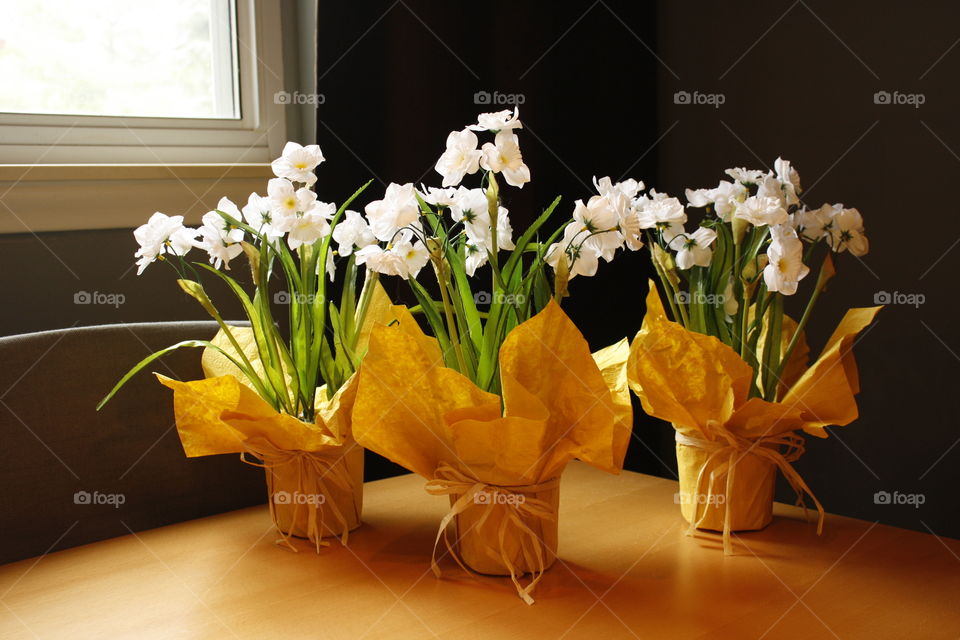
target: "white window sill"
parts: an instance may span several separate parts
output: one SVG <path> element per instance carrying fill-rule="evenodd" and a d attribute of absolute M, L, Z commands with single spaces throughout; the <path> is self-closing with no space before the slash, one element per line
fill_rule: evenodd
<path fill-rule="evenodd" d="M 249 164 L 177 164 L 155 165 L 132 164 L 116 165 L 97 164 L 53 165 L 0 165 L 0 233 L 34 233 L 53 231 L 117 228 L 133 228 L 145 222 L 155 210 L 171 215 L 184 215 L 188 224 L 196 224 L 204 213 L 212 209 L 222 196 L 227 196 L 242 207 L 251 191 L 265 194 L 267 180 L 273 176 L 269 163 Z"/>

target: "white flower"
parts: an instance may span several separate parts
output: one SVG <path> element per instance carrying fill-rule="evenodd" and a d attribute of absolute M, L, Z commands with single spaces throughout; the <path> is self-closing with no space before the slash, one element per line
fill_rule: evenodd
<path fill-rule="evenodd" d="M 284 218 L 279 226 L 284 232 L 288 232 L 287 241 L 290 248 L 294 250 L 305 244 L 310 245 L 330 233 L 329 219 L 336 213 L 336 206 L 332 203 L 327 203 L 316 201 L 308 206 L 304 211 L 298 213 L 294 216 Z"/>
<path fill-rule="evenodd" d="M 771 242 L 767 249 L 768 263 L 763 272 L 764 280 L 769 292 L 779 292 L 785 295 L 792 295 L 796 293 L 799 281 L 809 273 L 809 269 L 803 262 L 803 244 L 798 237 L 794 229 L 788 223 L 770 227 Z"/>
<path fill-rule="evenodd" d="M 458 191 L 455 187 L 438 188 L 434 187 L 423 187 L 422 184 L 419 192 L 423 200 L 429 204 L 439 207 L 449 207 L 453 205 L 455 201 L 455 197 Z"/>
<path fill-rule="evenodd" d="M 515 128 L 523 128 L 519 120 L 519 114 L 518 107 L 515 107 L 513 112 L 506 110 L 488 113 L 481 113 L 478 117 L 478 124 L 470 125 L 467 128 L 476 131 L 490 131 L 494 132 L 505 131 L 510 131 Z"/>
<path fill-rule="evenodd" d="M 312 186 L 317 180 L 316 176 L 313 172 L 316 167 L 325 160 L 323 155 L 318 145 L 309 145 L 305 147 L 295 142 L 287 142 L 280 157 L 271 163 L 274 174 L 279 178 L 285 178 L 290 180 L 304 183 L 308 186 Z"/>
<path fill-rule="evenodd" d="M 495 143 L 485 143 L 482 148 L 482 156 L 479 163 L 484 169 L 496 173 L 502 173 L 507 183 L 520 189 L 526 183 L 530 181 L 530 170 L 523 162 L 522 155 L 519 148 L 517 135 L 508 130 L 504 130 L 496 134 Z"/>
<path fill-rule="evenodd" d="M 481 152 L 478 148 L 478 137 L 468 129 L 457 132 L 450 132 L 446 141 L 446 149 L 436 164 L 435 170 L 444 177 L 442 187 L 457 186 L 467 174 L 472 174 L 478 171 Z"/>
<path fill-rule="evenodd" d="M 858 210 L 854 208 L 848 209 L 842 208 L 842 205 L 834 205 L 840 208 L 839 212 L 834 214 L 829 224 L 827 240 L 832 249 L 837 253 L 841 253 L 849 248 L 850 253 L 859 257 L 867 254 L 869 250 L 869 243 L 865 233 L 862 217 Z"/>
<path fill-rule="evenodd" d="M 644 183 L 631 179 L 614 184 L 608 176 L 598 180 L 595 176 L 592 181 L 599 194 L 607 198 L 612 208 L 616 211 L 620 233 L 624 242 L 629 249 L 635 251 L 643 247 L 642 232 L 638 215 L 634 205 L 634 200 L 638 192 L 644 188 Z"/>
<path fill-rule="evenodd" d="M 710 265 L 713 252 L 710 246 L 716 239 L 717 235 L 713 229 L 700 227 L 691 234 L 681 234 L 674 237 L 669 244 L 670 248 L 678 252 L 675 259 L 678 267 L 683 270 L 696 266 L 706 267 Z"/>
<path fill-rule="evenodd" d="M 827 235 L 827 228 L 835 214 L 842 210 L 842 205 L 823 204 L 819 209 L 811 210 L 804 208 L 797 211 L 791 215 L 792 225 L 802 239 L 811 242 L 816 242 L 823 238 Z"/>
<path fill-rule="evenodd" d="M 466 273 L 469 277 L 473 277 L 477 269 L 486 264 L 488 259 L 488 255 L 487 250 L 469 242 L 465 246 L 466 253 L 465 264 L 465 269 Z"/>
<path fill-rule="evenodd" d="M 765 172 L 761 170 L 748 170 L 744 168 L 730 168 L 725 171 L 726 175 L 743 184 L 756 184 L 764 177 Z"/>
<path fill-rule="evenodd" d="M 276 229 L 272 223 L 272 208 L 270 198 L 263 197 L 255 192 L 250 194 L 247 204 L 243 207 L 242 212 L 243 218 L 252 228 L 256 230 L 272 244 L 277 239 L 283 236 L 283 232 Z"/>
<path fill-rule="evenodd" d="M 683 224 L 688 220 L 683 206 L 677 198 L 669 197 L 664 194 L 658 194 L 651 190 L 652 200 L 647 196 L 640 197 L 634 202 L 638 212 L 639 228 L 644 229 L 656 229 L 661 233 L 664 241 L 669 243 L 678 233 L 683 233 Z"/>
<path fill-rule="evenodd" d="M 780 200 L 769 197 L 751 196 L 742 202 L 737 203 L 733 217 L 742 219 L 756 226 L 770 225 L 770 226 L 782 224 L 788 221 L 789 217 Z"/>
<path fill-rule="evenodd" d="M 599 252 L 592 247 L 584 244 L 585 234 L 582 230 L 582 225 L 577 222 L 571 222 L 564 229 L 563 239 L 559 242 L 551 245 L 545 255 L 545 261 L 556 270 L 561 259 L 566 259 L 569 280 L 578 275 L 591 276 L 595 275 L 599 262 Z"/>
<path fill-rule="evenodd" d="M 799 199 L 798 195 L 801 191 L 800 181 L 798 172 L 792 168 L 790 161 L 778 157 L 774 164 L 774 169 L 777 177 L 783 185 L 784 194 L 788 205 L 799 204 Z"/>
<path fill-rule="evenodd" d="M 347 210 L 344 218 L 337 223 L 333 230 L 332 237 L 338 244 L 338 252 L 341 256 L 349 257 L 355 248 L 359 249 L 375 243 L 376 239 L 367 222 L 359 212 Z"/>
<path fill-rule="evenodd" d="M 730 222 L 737 203 L 744 199 L 748 191 L 740 182 L 721 181 L 717 187 L 713 189 L 686 190 L 686 197 L 690 206 L 702 207 L 712 203 L 716 215 L 725 222 Z"/>
<path fill-rule="evenodd" d="M 402 233 L 398 241 L 386 249 L 374 244 L 358 250 L 355 255 L 357 264 L 366 264 L 368 269 L 387 275 L 398 275 L 404 279 L 415 278 L 419 272 L 429 261 L 429 253 L 424 243 L 416 241 L 412 242 L 409 237 L 413 234 Z"/>
<path fill-rule="evenodd" d="M 371 228 L 376 238 L 382 241 L 391 241 L 396 233 L 401 229 L 417 221 L 420 214 L 419 204 L 416 198 L 416 193 L 412 183 L 401 185 L 394 183 L 390 183 L 387 188 L 383 199 L 371 202 L 366 205 L 365 210 Z"/>
<path fill-rule="evenodd" d="M 135 257 L 140 258 L 136 263 L 138 267 L 138 275 L 142 274 L 147 265 L 156 260 L 157 256 L 166 253 L 182 256 L 195 246 L 196 231 L 183 226 L 183 216 L 170 216 L 156 211 L 144 225 L 137 228 L 134 232 L 134 236 L 140 247 L 135 253 Z"/>
<path fill-rule="evenodd" d="M 598 180 L 594 175 L 593 183 L 599 195 L 611 197 L 620 193 L 630 199 L 636 198 L 638 192 L 644 189 L 644 182 L 633 179 L 628 179 L 621 182 L 613 183 L 610 177 L 603 177 Z"/>
<path fill-rule="evenodd" d="M 590 198 L 586 205 L 580 200 L 576 200 L 573 216 L 574 222 L 580 225 L 580 229 L 583 233 L 583 243 L 592 248 L 608 262 L 612 260 L 616 250 L 623 245 L 623 237 L 618 229 L 620 220 L 616 210 L 612 207 L 607 196 L 596 195 Z"/>
<path fill-rule="evenodd" d="M 298 193 L 303 192 L 305 199 L 309 199 L 308 193 L 313 193 L 308 189 L 303 188 L 298 192 L 290 181 L 282 178 L 274 178 L 269 181 L 267 190 L 274 224 L 278 224 L 281 218 L 295 215 L 298 211 L 303 210 L 302 203 L 298 201 Z"/>
<path fill-rule="evenodd" d="M 203 226 L 198 229 L 200 240 L 196 245 L 208 252 L 211 264 L 218 269 L 222 266 L 229 271 L 229 261 L 237 257 L 242 251 L 242 247 L 239 243 L 244 239 L 244 230 L 230 226 L 222 216 L 215 211 L 210 211 L 202 217 Z M 221 200 L 220 207 L 225 204 Z"/>
<path fill-rule="evenodd" d="M 782 208 L 786 209 L 788 205 L 785 195 L 782 183 L 771 173 L 766 175 L 759 181 L 756 196 L 759 198 L 770 198 L 776 200 Z"/>
<path fill-rule="evenodd" d="M 450 207 L 450 214 L 452 219 L 457 222 L 462 222 L 468 235 L 472 237 L 482 237 L 486 235 L 490 225 L 489 208 L 486 192 L 481 188 L 470 189 L 461 186 L 454 195 L 453 203 Z"/>

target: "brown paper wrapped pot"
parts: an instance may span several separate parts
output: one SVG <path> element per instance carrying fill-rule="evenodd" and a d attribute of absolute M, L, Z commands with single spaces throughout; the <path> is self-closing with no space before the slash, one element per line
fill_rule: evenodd
<path fill-rule="evenodd" d="M 726 474 L 718 477 L 709 496 L 707 490 L 710 474 L 728 459 L 724 457 L 708 460 L 710 454 L 707 450 L 677 442 L 676 449 L 678 463 L 679 487 L 678 499 L 684 519 L 701 529 L 723 532 L 726 509 L 732 509 L 730 523 L 731 531 L 747 531 L 763 529 L 771 523 L 777 467 L 766 459 L 747 452 L 737 459 L 735 473 L 736 481 L 732 489 L 732 495 L 726 495 Z M 698 480 L 702 477 L 702 482 L 698 488 Z"/>
<path fill-rule="evenodd" d="M 361 525 L 360 516 L 362 512 L 364 455 L 363 448 L 351 440 L 343 445 L 343 453 L 331 464 L 342 467 L 350 481 L 349 491 L 332 482 L 325 483 L 328 489 L 322 502 L 318 507 L 316 516 L 318 520 L 321 537 L 340 537 L 346 531 L 352 531 Z M 310 477 L 300 479 L 297 464 L 265 464 L 268 499 L 273 503 L 273 516 L 278 530 L 283 534 L 305 539 L 309 538 L 309 511 L 307 504 L 295 504 L 293 496 L 306 493 L 305 488 L 313 485 Z M 347 525 L 340 521 L 331 504 L 335 506 Z M 305 473 L 310 474 L 318 472 L 312 467 L 306 467 Z"/>

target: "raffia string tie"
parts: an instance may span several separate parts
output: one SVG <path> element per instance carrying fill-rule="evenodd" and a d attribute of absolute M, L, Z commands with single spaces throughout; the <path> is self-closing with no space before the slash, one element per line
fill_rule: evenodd
<path fill-rule="evenodd" d="M 330 545 L 322 539 L 324 505 L 328 506 L 333 516 L 342 527 L 341 542 L 346 546 L 348 537 L 348 523 L 333 498 L 332 489 L 348 492 L 353 490 L 351 479 L 343 460 L 345 451 L 337 450 L 329 454 L 299 450 L 279 449 L 263 439 L 257 439 L 244 442 L 245 450 L 239 455 L 242 461 L 253 466 L 263 468 L 273 475 L 275 468 L 291 465 L 296 469 L 297 481 L 295 490 L 291 495 L 293 510 L 290 527 L 291 531 L 301 508 L 307 509 L 307 538 L 316 545 L 317 554 L 322 547 Z M 275 495 L 272 491 L 268 501 L 271 516 L 278 526 L 281 536 L 276 542 L 296 552 L 297 548 L 289 541 L 293 533 L 280 530 L 276 514 Z M 305 505 L 297 499 L 296 494 L 322 497 L 322 499 L 309 500 Z M 255 456 L 260 462 L 249 459 L 248 454 Z"/>
<path fill-rule="evenodd" d="M 822 505 L 802 478 L 790 463 L 798 459 L 805 451 L 803 437 L 793 432 L 750 439 L 736 436 L 711 419 L 706 426 L 705 433 L 710 439 L 693 438 L 676 431 L 675 439 L 678 443 L 706 450 L 709 454 L 698 475 L 695 498 L 705 494 L 706 499 L 703 504 L 703 515 L 696 517 L 699 500 L 695 500 L 695 517 L 691 519 L 687 532 L 690 536 L 706 517 L 708 506 L 715 501 L 714 485 L 725 475 L 725 493 L 723 534 L 723 546 L 725 555 L 732 555 L 731 529 L 732 508 L 729 503 L 732 497 L 737 463 L 746 455 L 754 455 L 766 459 L 780 469 L 797 496 L 796 504 L 803 507 L 805 518 L 808 514 L 804 496 L 808 494 L 815 504 L 818 512 L 817 534 L 822 535 L 825 513 Z M 707 475 L 706 471 L 715 460 L 721 461 Z M 705 479 L 707 483 L 706 493 L 702 492 Z M 781 447 L 787 447 L 786 451 L 781 451 Z"/>
<path fill-rule="evenodd" d="M 432 495 L 459 496 L 441 522 L 435 541 L 430 567 L 438 578 L 442 574 L 437 562 L 437 551 L 442 537 L 449 553 L 463 570 L 472 574 L 477 574 L 467 567 L 455 549 L 447 534 L 447 528 L 458 515 L 473 507 L 484 509 L 475 526 L 478 538 L 484 541 L 485 551 L 490 557 L 502 563 L 507 569 L 518 594 L 528 605 L 535 601 L 530 595 L 546 571 L 546 551 L 541 537 L 525 523 L 524 519 L 537 519 L 555 522 L 558 514 L 550 502 L 530 496 L 539 492 L 556 489 L 560 483 L 558 477 L 539 484 L 506 486 L 487 484 L 442 462 L 436 470 L 434 478 L 426 483 L 425 490 Z M 525 587 L 518 579 L 525 573 L 518 570 L 504 545 L 508 535 L 518 535 L 520 539 L 520 549 L 527 567 L 534 567 L 531 580 Z M 482 535 L 492 511 L 498 508 L 504 509 L 504 515 L 496 533 L 497 546 L 487 543 L 488 538 Z M 482 493 L 489 494 L 483 501 L 477 500 L 477 496 Z M 498 499 L 498 495 L 505 495 L 507 499 Z M 522 494 L 523 500 L 517 499 Z"/>

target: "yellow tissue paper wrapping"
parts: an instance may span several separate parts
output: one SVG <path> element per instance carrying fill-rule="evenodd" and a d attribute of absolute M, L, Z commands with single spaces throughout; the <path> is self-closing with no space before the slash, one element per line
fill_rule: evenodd
<path fill-rule="evenodd" d="M 284 543 L 295 550 L 288 540 L 289 536 L 307 538 L 319 548 L 328 544 L 321 538 L 336 535 L 345 545 L 348 532 L 359 526 L 362 507 L 363 469 L 363 449 L 352 438 L 350 420 L 358 381 L 355 374 L 328 400 L 325 387 L 318 388 L 315 395 L 315 422 L 311 424 L 275 410 L 255 392 L 243 373 L 224 355 L 212 349 L 205 349 L 201 358 L 206 379 L 184 382 L 157 375 L 161 383 L 173 390 L 177 429 L 186 455 L 193 457 L 239 452 L 243 461 L 265 468 L 270 510 Z M 358 342 L 358 353 L 366 349 L 371 327 L 387 322 L 394 318 L 389 299 L 379 284 L 373 296 Z M 256 372 L 263 373 L 252 329 L 234 326 L 231 331 Z M 234 355 L 236 350 L 221 330 L 211 342 Z M 250 461 L 247 455 L 253 456 L 261 462 Z"/>
<path fill-rule="evenodd" d="M 782 399 L 776 403 L 748 397 L 753 371 L 735 351 L 715 338 L 687 330 L 679 324 L 668 320 L 655 286 L 651 283 L 643 326 L 632 343 L 628 365 L 629 383 L 649 415 L 671 422 L 676 430 L 681 512 L 691 526 L 724 532 L 724 549 L 730 553 L 730 531 L 761 529 L 771 521 L 776 469 L 780 469 L 797 493 L 801 505 L 805 493 L 812 497 L 818 509 L 822 528 L 823 508 L 790 463 L 803 453 L 803 439 L 798 430 L 817 437 L 827 437 L 826 426 L 850 424 L 858 415 L 855 396 L 859 391 L 859 381 L 852 348 L 857 335 L 870 324 L 880 307 L 849 309 L 816 360 L 808 364 L 809 350 L 802 338 L 784 371 Z M 785 317 L 783 340 L 788 341 L 798 325 Z"/>
<path fill-rule="evenodd" d="M 442 535 L 453 558 L 482 574 L 510 575 L 524 601 L 531 602 L 530 592 L 556 557 L 558 486 L 563 467 L 575 457 L 610 473 L 620 472 L 632 428 L 632 414 L 625 368 L 629 349 L 626 339 L 592 355 L 584 338 L 556 303 L 551 302 L 543 311 L 514 329 L 504 340 L 499 353 L 502 396 L 485 392 L 463 375 L 444 366 L 437 340 L 425 336 L 409 313 L 397 313 L 398 323 L 373 329 L 369 351 L 358 372 L 359 380 L 353 412 L 354 435 L 359 443 L 428 479 L 427 492 L 450 496 L 451 511 L 442 522 L 436 543 Z M 459 554 L 446 538 L 446 525 L 456 524 Z M 528 572 L 534 575 L 531 582 L 523 587 L 517 578 Z"/>

